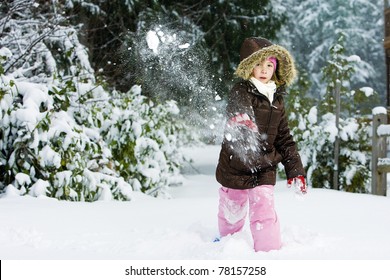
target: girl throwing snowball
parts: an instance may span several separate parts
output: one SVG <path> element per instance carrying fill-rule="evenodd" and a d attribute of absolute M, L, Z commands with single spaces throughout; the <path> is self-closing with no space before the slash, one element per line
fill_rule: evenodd
<path fill-rule="evenodd" d="M 242 79 L 230 90 L 227 108 L 227 123 L 216 172 L 216 179 L 221 184 L 218 217 L 219 230 L 222 237 L 240 231 L 244 225 L 248 209 L 251 233 L 253 238 L 255 251 L 267 251 L 281 249 L 281 238 L 279 222 L 274 206 L 274 186 L 276 182 L 276 169 L 280 161 L 284 166 L 288 181 L 288 186 L 296 186 L 301 193 L 306 193 L 305 172 L 295 143 L 290 132 L 283 98 L 286 86 L 291 84 L 296 76 L 296 72 L 293 59 L 289 52 L 283 47 L 272 43 L 266 39 L 258 37 L 252 37 L 244 40 L 240 52 L 240 62 L 235 74 Z"/>

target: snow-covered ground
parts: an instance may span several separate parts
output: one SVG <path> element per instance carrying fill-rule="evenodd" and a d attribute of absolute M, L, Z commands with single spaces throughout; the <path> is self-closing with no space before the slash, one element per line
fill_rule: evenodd
<path fill-rule="evenodd" d="M 217 233 L 218 184 L 213 177 L 220 146 L 207 146 L 199 148 L 190 148 L 186 152 L 194 157 L 193 167 L 186 167 L 185 184 L 171 189 L 172 199 L 158 199 L 135 193 L 133 202 L 105 202 L 85 203 L 58 201 L 54 199 L 12 196 L 0 198 L 0 260 L 31 260 L 35 259 L 78 260 L 217 260 L 225 259 L 248 260 L 294 260 L 377 259 L 390 260 L 390 198 L 370 195 L 356 194 L 320 189 L 310 189 L 305 197 L 297 197 L 292 190 L 287 188 L 285 181 L 278 181 L 275 195 L 277 211 L 281 222 L 283 249 L 276 251 L 255 253 L 252 248 L 251 234 L 247 225 L 242 232 L 223 238 L 220 242 L 212 243 Z"/>

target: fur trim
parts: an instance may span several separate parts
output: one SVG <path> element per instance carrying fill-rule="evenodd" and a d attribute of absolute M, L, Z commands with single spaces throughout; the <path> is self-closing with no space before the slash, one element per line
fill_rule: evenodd
<path fill-rule="evenodd" d="M 278 45 L 271 45 L 271 46 L 263 48 L 255 52 L 248 57 L 241 61 L 238 67 L 235 72 L 237 76 L 245 80 L 249 80 L 252 74 L 253 69 L 257 63 L 263 61 L 271 56 L 276 57 L 278 61 L 278 65 L 276 70 L 276 74 L 279 81 L 279 85 L 291 85 L 296 77 L 297 76 L 297 72 L 295 67 L 294 60 L 290 53 L 283 47 Z"/>

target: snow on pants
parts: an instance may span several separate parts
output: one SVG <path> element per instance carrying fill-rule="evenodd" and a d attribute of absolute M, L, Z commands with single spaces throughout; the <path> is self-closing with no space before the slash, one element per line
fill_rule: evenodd
<path fill-rule="evenodd" d="M 254 251 L 267 251 L 281 249 L 281 238 L 279 221 L 274 208 L 274 197 L 273 193 L 274 189 L 274 185 L 261 185 L 252 189 L 240 190 L 233 189 L 222 187 L 219 190 L 220 200 L 219 200 L 218 223 L 221 236 L 224 236 L 238 232 L 243 228 L 247 214 L 248 204 L 249 201 L 249 215 L 250 227 L 254 243 Z"/>

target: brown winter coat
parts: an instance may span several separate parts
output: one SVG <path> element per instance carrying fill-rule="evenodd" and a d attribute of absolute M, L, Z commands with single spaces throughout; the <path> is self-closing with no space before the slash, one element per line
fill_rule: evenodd
<path fill-rule="evenodd" d="M 265 39 L 260 41 L 255 41 L 256 46 L 249 56 L 241 48 L 241 62 L 236 72 L 243 80 L 235 84 L 230 93 L 226 110 L 228 120 L 238 114 L 246 114 L 257 127 L 259 132 L 251 130 L 246 125 L 236 126 L 226 126 L 224 138 L 216 171 L 216 179 L 222 186 L 235 189 L 247 189 L 266 184 L 274 185 L 276 181 L 276 169 L 279 162 L 284 165 L 287 178 L 293 178 L 299 175 L 306 175 L 297 148 L 296 144 L 291 136 L 284 104 L 283 94 L 285 94 L 284 85 L 290 84 L 295 75 L 295 70 L 292 59 L 284 48 L 274 45 Z M 278 59 L 277 73 L 280 84 L 276 91 L 272 105 L 266 96 L 259 92 L 255 86 L 248 80 L 250 71 L 258 61 L 271 55 Z M 249 44 L 254 43 L 249 40 Z"/>
<path fill-rule="evenodd" d="M 281 88 L 276 92 L 273 104 L 271 105 L 267 97 L 262 94 L 248 81 L 243 81 L 236 84 L 231 91 L 230 96 L 229 103 L 227 107 L 228 116 L 232 116 L 237 112 L 247 113 L 257 126 L 260 132 L 254 132 L 245 127 L 227 128 L 225 132 L 225 138 L 223 142 L 216 173 L 217 180 L 222 186 L 235 189 L 246 189 L 255 187 L 259 185 L 269 184 L 274 185 L 276 182 L 276 168 L 279 161 L 284 165 L 287 178 L 293 178 L 299 175 L 306 175 L 294 141 L 290 133 L 287 120 Z"/>

